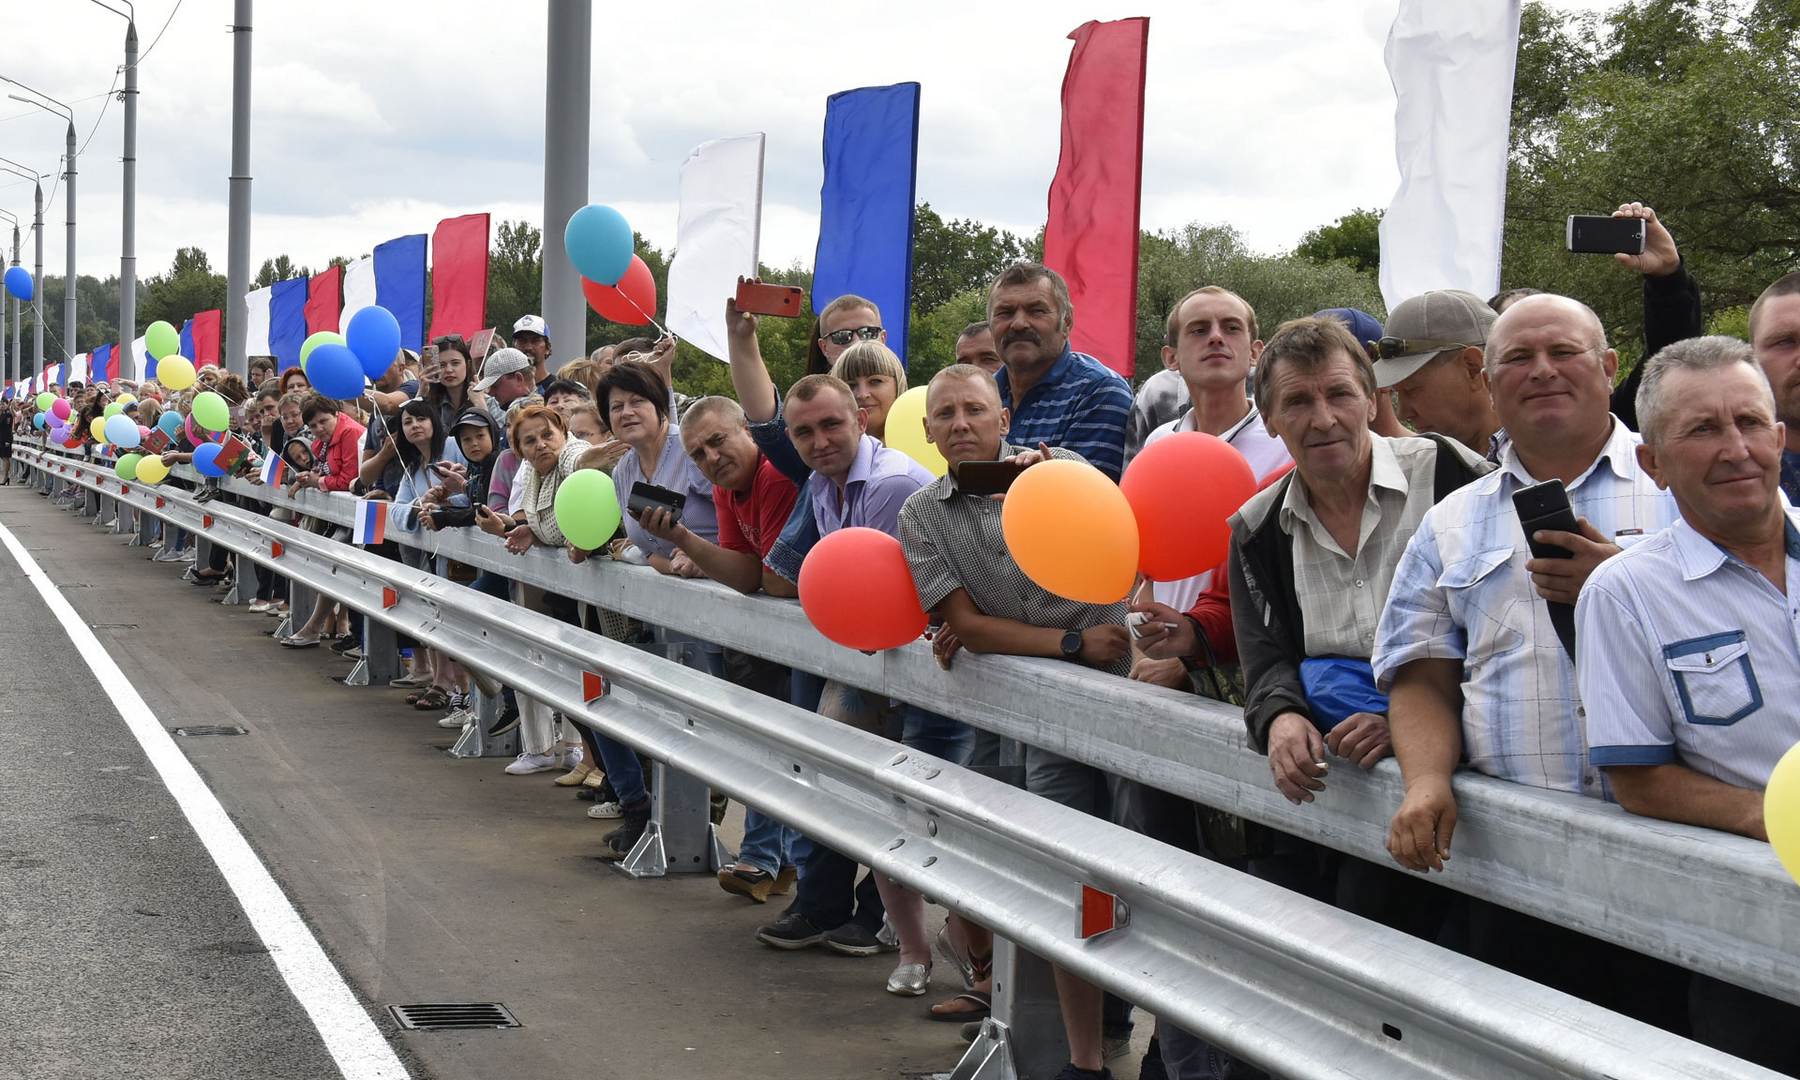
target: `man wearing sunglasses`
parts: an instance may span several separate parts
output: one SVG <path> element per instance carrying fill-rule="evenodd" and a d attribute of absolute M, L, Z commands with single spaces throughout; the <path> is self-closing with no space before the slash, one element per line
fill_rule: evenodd
<path fill-rule="evenodd" d="M 1481 298 L 1461 290 L 1434 290 L 1404 301 L 1393 309 L 1376 345 L 1375 376 L 1380 390 L 1394 393 L 1397 417 L 1417 432 L 1434 432 L 1451 438 L 1495 461 L 1504 439 L 1484 372 L 1484 347 L 1496 314 Z"/>

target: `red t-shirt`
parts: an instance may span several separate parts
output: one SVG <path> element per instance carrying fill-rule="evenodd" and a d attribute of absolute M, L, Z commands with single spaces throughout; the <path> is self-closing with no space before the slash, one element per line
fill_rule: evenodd
<path fill-rule="evenodd" d="M 718 545 L 727 550 L 757 556 L 759 560 L 766 557 L 787 521 L 798 496 L 798 488 L 763 454 L 759 459 L 752 487 L 748 493 L 734 492 L 714 485 L 713 494 L 718 524 Z"/>

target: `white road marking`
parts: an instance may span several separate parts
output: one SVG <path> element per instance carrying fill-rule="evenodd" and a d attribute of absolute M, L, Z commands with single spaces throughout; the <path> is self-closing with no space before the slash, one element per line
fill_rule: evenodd
<path fill-rule="evenodd" d="M 408 1072 L 275 880 L 156 716 L 63 595 L 8 528 L 0 524 L 0 539 L 61 625 L 143 749 L 245 911 L 290 990 L 308 1014 L 345 1080 L 410 1080 Z"/>

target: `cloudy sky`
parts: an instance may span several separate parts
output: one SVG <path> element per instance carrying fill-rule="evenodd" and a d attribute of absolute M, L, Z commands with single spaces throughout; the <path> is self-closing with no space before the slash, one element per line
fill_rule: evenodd
<path fill-rule="evenodd" d="M 1185 0 L 1127 4 L 1046 0 L 1033 4 L 845 2 L 828 8 L 680 0 L 594 4 L 590 199 L 618 206 L 653 243 L 673 241 L 677 171 L 689 148 L 709 138 L 762 130 L 768 135 L 763 261 L 810 263 L 816 238 L 821 133 L 826 96 L 838 90 L 912 79 L 923 83 L 918 194 L 941 213 L 1032 232 L 1041 222 L 1058 151 L 1059 89 L 1070 46 L 1065 34 L 1087 19 L 1151 15 L 1143 215 L 1146 228 L 1226 221 L 1264 251 L 1290 247 L 1304 231 L 1357 207 L 1385 206 L 1396 186 L 1391 93 L 1381 49 L 1398 0 Z M 539 222 L 542 187 L 545 3 L 462 0 L 265 1 L 257 6 L 254 38 L 253 263 L 281 253 L 315 267 L 333 255 L 359 256 L 393 235 L 429 231 L 441 217 L 474 211 Z M 140 277 L 166 269 L 177 246 L 200 244 L 222 271 L 226 251 L 232 49 L 229 0 L 142 0 L 137 6 L 142 47 L 167 30 L 141 63 L 137 243 Z M 119 271 L 121 106 L 104 95 L 121 61 L 124 21 L 88 0 L 36 0 L 0 14 L 0 72 L 73 105 L 79 141 L 78 270 L 101 277 Z M 58 172 L 65 122 L 0 97 L 0 154 L 47 174 Z M 63 195 L 46 214 L 45 265 L 58 274 L 64 265 Z M 1 172 L 0 207 L 30 222 L 31 186 Z M 1595 8 L 1604 0 L 1560 0 L 1559 7 Z"/>

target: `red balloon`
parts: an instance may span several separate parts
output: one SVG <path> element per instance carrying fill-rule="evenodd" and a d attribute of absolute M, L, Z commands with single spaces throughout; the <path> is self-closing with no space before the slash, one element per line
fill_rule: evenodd
<path fill-rule="evenodd" d="M 634 255 L 630 266 L 616 285 L 606 285 L 582 278 L 582 290 L 588 302 L 598 314 L 610 321 L 632 325 L 648 325 L 657 306 L 657 293 L 655 283 L 648 267 L 639 256 Z"/>
<path fill-rule="evenodd" d="M 824 536 L 805 557 L 797 584 L 802 608 L 819 633 L 838 644 L 865 652 L 900 647 L 920 637 L 928 624 L 899 540 L 885 533 L 867 527 L 849 527 Z"/>
<path fill-rule="evenodd" d="M 1229 518 L 1258 490 L 1255 474 L 1243 456 L 1225 441 L 1205 433 L 1189 432 L 1164 437 L 1135 456 L 1119 484 L 1138 522 L 1140 542 L 1139 568 L 1146 577 L 1158 581 L 1181 580 L 1213 569 L 1225 560 L 1229 550 Z"/>

